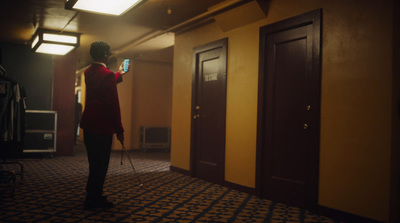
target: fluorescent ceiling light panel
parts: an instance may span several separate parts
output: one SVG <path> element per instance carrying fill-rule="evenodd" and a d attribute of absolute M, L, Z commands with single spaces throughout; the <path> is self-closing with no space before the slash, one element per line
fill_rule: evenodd
<path fill-rule="evenodd" d="M 65 55 L 71 51 L 75 48 L 79 47 L 80 41 L 80 34 L 76 33 L 64 32 L 60 33 L 59 31 L 40 29 L 39 28 L 34 35 L 31 47 L 34 52 L 58 55 Z"/>
<path fill-rule="evenodd" d="M 38 47 L 36 51 L 37 53 L 41 53 L 57 55 L 65 55 L 74 49 L 74 47 L 72 46 L 63 45 L 55 44 L 43 43 Z"/>
<path fill-rule="evenodd" d="M 66 8 L 79 10 L 97 13 L 102 14 L 114 15 L 118 16 L 121 15 L 129 10 L 135 6 L 143 0 L 70 0 L 66 2 Z M 72 8 L 71 6 L 72 3 Z"/>
<path fill-rule="evenodd" d="M 76 36 L 72 36 L 59 34 L 54 34 L 44 33 L 43 36 L 43 40 L 47 41 L 51 41 L 58 42 L 67 43 L 76 44 L 77 42 L 77 38 Z"/>

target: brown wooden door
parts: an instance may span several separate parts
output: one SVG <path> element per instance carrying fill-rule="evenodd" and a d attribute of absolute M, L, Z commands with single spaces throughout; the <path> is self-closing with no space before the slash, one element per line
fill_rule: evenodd
<path fill-rule="evenodd" d="M 192 100 L 192 129 L 191 170 L 194 176 L 206 180 L 222 185 L 224 178 L 225 150 L 226 103 L 226 69 L 227 39 L 223 39 L 194 49 L 193 87 Z"/>
<path fill-rule="evenodd" d="M 318 188 L 320 113 L 320 10 L 319 10 L 267 26 L 261 28 L 260 43 L 261 43 L 260 56 L 259 130 L 258 137 L 260 159 L 258 165 L 260 173 L 260 182 L 261 197 L 310 209 L 317 207 Z"/>

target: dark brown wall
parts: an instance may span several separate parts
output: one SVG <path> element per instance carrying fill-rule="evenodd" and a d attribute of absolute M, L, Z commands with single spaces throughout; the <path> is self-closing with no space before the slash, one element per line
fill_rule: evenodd
<path fill-rule="evenodd" d="M 1 64 L 7 71 L 7 76 L 15 80 L 24 87 L 27 95 L 27 110 L 51 110 L 52 93 L 53 69 L 52 55 L 35 53 L 30 50 L 29 46 L 24 45 L 0 43 L 0 52 L 2 60 Z"/>
<path fill-rule="evenodd" d="M 392 129 L 391 172 L 391 176 L 390 213 L 390 217 L 389 222 L 400 222 L 400 157 L 400 138 L 398 137 L 400 134 L 400 41 L 400 2 L 396 0 L 393 1 L 394 5 L 393 9 L 394 17 L 394 23 L 393 32 L 394 30 L 393 41 L 394 46 L 393 49 L 393 80 L 392 84 L 393 92 L 393 100 L 392 123 Z"/>
<path fill-rule="evenodd" d="M 74 131 L 75 109 L 75 76 L 77 59 L 77 55 L 75 50 L 64 56 L 53 56 L 53 102 L 52 109 L 56 111 L 58 115 L 57 126 L 57 140 L 56 155 L 60 155 L 62 156 L 74 154 Z"/>

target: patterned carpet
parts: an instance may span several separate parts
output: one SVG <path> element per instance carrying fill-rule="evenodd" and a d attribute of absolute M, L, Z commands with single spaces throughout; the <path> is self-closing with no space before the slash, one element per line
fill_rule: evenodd
<path fill-rule="evenodd" d="M 4 189 L 0 191 L 0 222 L 160 222 L 285 222 L 289 223 L 300 222 L 336 222 L 326 217 L 319 216 L 297 208 L 277 203 L 201 180 L 169 171 L 169 153 L 165 152 L 130 152 L 130 156 L 144 186 L 139 189 L 138 182 L 126 157 L 123 165 L 120 165 L 120 152 L 113 152 L 105 185 L 105 192 L 110 200 L 114 202 L 115 207 L 107 210 L 101 210 L 87 211 L 83 210 L 83 201 L 85 197 L 85 189 L 88 171 L 86 154 L 78 148 L 76 156 L 63 157 L 26 159 L 23 160 L 25 171 L 24 179 L 22 184 L 18 184 L 13 197 Z M 18 168 L 11 165 L 7 165 L 7 168 Z"/>

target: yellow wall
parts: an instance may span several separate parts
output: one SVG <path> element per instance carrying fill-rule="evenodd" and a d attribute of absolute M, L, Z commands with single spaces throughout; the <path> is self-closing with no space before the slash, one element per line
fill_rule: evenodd
<path fill-rule="evenodd" d="M 172 64 L 170 63 L 145 61 L 140 61 L 134 60 L 133 65 L 133 76 L 131 100 L 132 105 L 132 119 L 131 123 L 132 129 L 131 135 L 132 139 L 132 148 L 135 149 L 139 148 L 140 137 L 140 126 L 154 126 L 171 127 L 172 91 Z"/>
<path fill-rule="evenodd" d="M 329 2 L 325 7 L 323 37 L 322 90 L 320 180 L 319 204 L 333 208 L 378 220 L 387 220 L 389 206 L 390 164 L 391 132 L 392 64 L 392 20 L 391 1 L 354 1 L 352 5 L 344 1 Z"/>
<path fill-rule="evenodd" d="M 86 99 L 86 91 L 85 78 L 83 70 L 79 75 L 80 75 L 80 86 L 78 86 L 78 88 L 80 88 L 81 93 L 81 97 L 82 111 L 82 113 L 85 107 Z M 83 142 L 83 131 L 80 127 L 79 137 L 77 139 Z M 76 89 L 77 90 L 77 86 Z"/>
<path fill-rule="evenodd" d="M 349 1 L 345 0 L 331 1 L 309 0 L 305 1 L 289 0 L 271 0 L 267 18 L 224 33 L 216 22 L 181 34 L 176 35 L 174 52 L 171 165 L 186 170 L 190 170 L 190 147 L 192 75 L 192 53 L 194 47 L 228 36 L 227 113 L 225 172 L 225 180 L 231 182 L 249 187 L 255 187 L 256 171 L 256 147 L 259 28 L 263 26 L 319 8 L 323 8 L 321 130 L 319 205 L 374 219 L 384 221 L 388 220 L 389 200 L 392 96 L 392 1 L 358 0 Z"/>
<path fill-rule="evenodd" d="M 122 121 L 125 131 L 125 145 L 126 149 L 138 149 L 140 140 L 140 126 L 156 126 L 171 127 L 171 121 L 172 79 L 172 64 L 161 62 L 141 61 L 133 59 L 131 63 L 131 69 L 123 77 L 123 82 L 117 85 L 119 94 Z M 121 149 L 121 145 L 114 135 L 113 149 L 117 150 Z M 122 64 L 122 59 L 118 58 L 116 63 L 113 63 L 114 66 L 109 66 L 113 71 L 119 69 L 115 66 Z"/>

